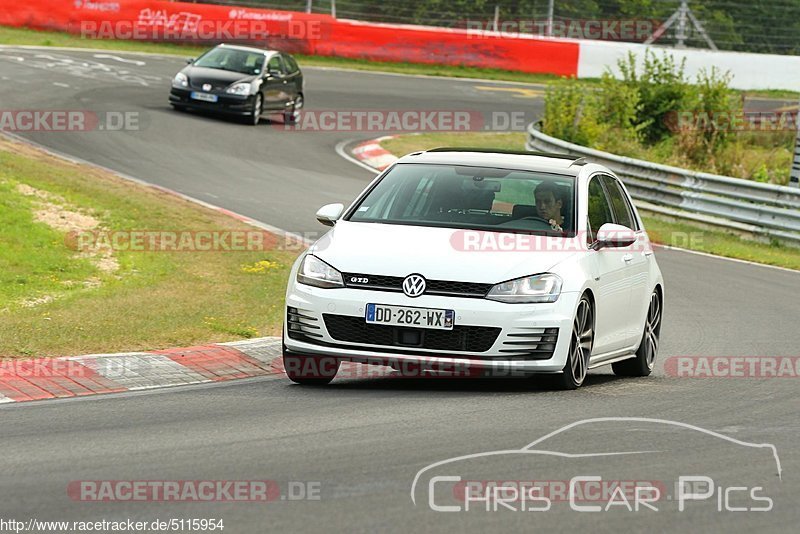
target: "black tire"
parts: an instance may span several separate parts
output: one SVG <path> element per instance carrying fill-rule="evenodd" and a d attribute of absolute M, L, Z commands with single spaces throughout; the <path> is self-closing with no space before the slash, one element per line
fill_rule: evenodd
<path fill-rule="evenodd" d="M 649 376 L 653 369 L 659 346 L 659 340 L 663 308 L 659 292 L 655 290 L 651 296 L 650 304 L 648 308 L 642 339 L 636 353 L 635 357 L 611 364 L 613 371 L 617 376 L 640 377 Z"/>
<path fill-rule="evenodd" d="M 263 111 L 263 98 L 260 92 L 256 94 L 256 95 L 251 112 L 252 114 L 248 119 L 248 124 L 255 126 L 258 126 L 260 118 Z"/>
<path fill-rule="evenodd" d="M 582 385 L 588 371 L 589 360 L 593 344 L 594 334 L 594 313 L 591 302 L 587 296 L 583 294 L 576 310 L 567 361 L 561 373 L 555 379 L 556 385 L 559 389 L 570 390 L 576 389 Z"/>
<path fill-rule="evenodd" d="M 289 379 L 298 384 L 314 386 L 321 386 L 326 385 L 332 381 L 336 375 L 340 365 L 340 361 L 334 358 L 324 357 L 316 357 L 297 355 L 292 355 L 284 353 L 283 360 L 285 372 Z"/>
<path fill-rule="evenodd" d="M 299 93 L 290 109 L 284 112 L 284 124 L 296 124 L 299 118 L 299 115 L 304 105 L 304 95 L 301 93 Z"/>

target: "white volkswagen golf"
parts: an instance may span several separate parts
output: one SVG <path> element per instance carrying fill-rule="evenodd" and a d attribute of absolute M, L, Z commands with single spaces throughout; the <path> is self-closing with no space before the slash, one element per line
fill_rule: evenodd
<path fill-rule="evenodd" d="M 283 359 L 288 378 L 300 384 L 326 384 L 334 378 L 342 361 L 388 365 L 405 372 L 481 373 L 490 375 L 551 373 L 561 388 L 573 389 L 582 385 L 589 369 L 611 363 L 617 375 L 644 376 L 651 374 L 658 349 L 664 298 L 663 280 L 641 220 L 623 184 L 607 168 L 566 156 L 463 149 L 438 149 L 406 155 L 375 179 L 346 210 L 342 204 L 325 205 L 316 213 L 319 222 L 334 227 L 304 253 L 292 268 L 286 295 Z"/>

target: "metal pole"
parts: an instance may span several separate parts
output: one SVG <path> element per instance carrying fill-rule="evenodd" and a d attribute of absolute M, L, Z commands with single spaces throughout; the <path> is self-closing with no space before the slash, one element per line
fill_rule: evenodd
<path fill-rule="evenodd" d="M 311 13 L 312 9 L 312 1 L 314 0 L 307 0 L 305 13 Z"/>
<path fill-rule="evenodd" d="M 334 18 L 336 18 L 336 0 L 331 0 L 331 16 Z"/>
<path fill-rule="evenodd" d="M 683 0 L 679 9 L 678 24 L 676 39 L 677 41 L 676 48 L 685 48 L 685 41 L 687 37 L 687 26 L 688 4 L 688 0 Z"/>
<path fill-rule="evenodd" d="M 546 32 L 546 36 L 552 37 L 553 30 L 554 8 L 554 0 L 549 0 L 548 4 L 547 25 Z"/>
<path fill-rule="evenodd" d="M 798 121 L 798 127 L 795 147 L 793 164 L 791 169 L 789 185 L 796 188 L 800 188 L 800 107 L 797 115 Z"/>
<path fill-rule="evenodd" d="M 499 23 L 499 12 L 500 8 L 498 4 L 496 4 L 495 7 L 494 12 L 493 27 L 493 31 L 497 32 L 498 31 Z"/>

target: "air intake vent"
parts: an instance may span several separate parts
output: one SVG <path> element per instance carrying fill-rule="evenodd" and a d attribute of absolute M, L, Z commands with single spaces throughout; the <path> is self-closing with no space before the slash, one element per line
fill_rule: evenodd
<path fill-rule="evenodd" d="M 363 317 L 323 314 L 326 329 L 332 338 L 341 341 L 379 346 L 394 346 L 407 347 L 411 346 L 427 349 L 470 352 L 484 352 L 490 349 L 500 333 L 501 328 L 473 326 L 456 326 L 451 330 L 440 330 L 408 328 L 385 325 L 368 324 Z M 411 339 L 415 340 L 413 346 L 408 343 Z M 403 335 L 411 333 L 415 335 Z"/>
<path fill-rule="evenodd" d="M 521 357 L 525 359 L 544 360 L 552 358 L 558 338 L 558 328 L 532 328 L 518 328 L 512 333 L 508 334 L 499 351 L 509 357 Z"/>
<path fill-rule="evenodd" d="M 305 338 L 321 338 L 320 327 L 318 318 L 312 316 L 310 312 L 292 307 L 287 307 L 287 334 L 291 339 L 302 340 Z"/>

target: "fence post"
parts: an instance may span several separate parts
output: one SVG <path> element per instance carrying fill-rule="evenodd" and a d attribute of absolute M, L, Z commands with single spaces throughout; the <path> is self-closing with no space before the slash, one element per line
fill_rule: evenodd
<path fill-rule="evenodd" d="M 795 146 L 793 162 L 791 172 L 789 185 L 793 187 L 800 188 L 800 124 L 798 124 L 797 136 Z M 800 111 L 797 116 L 800 117 Z"/>

